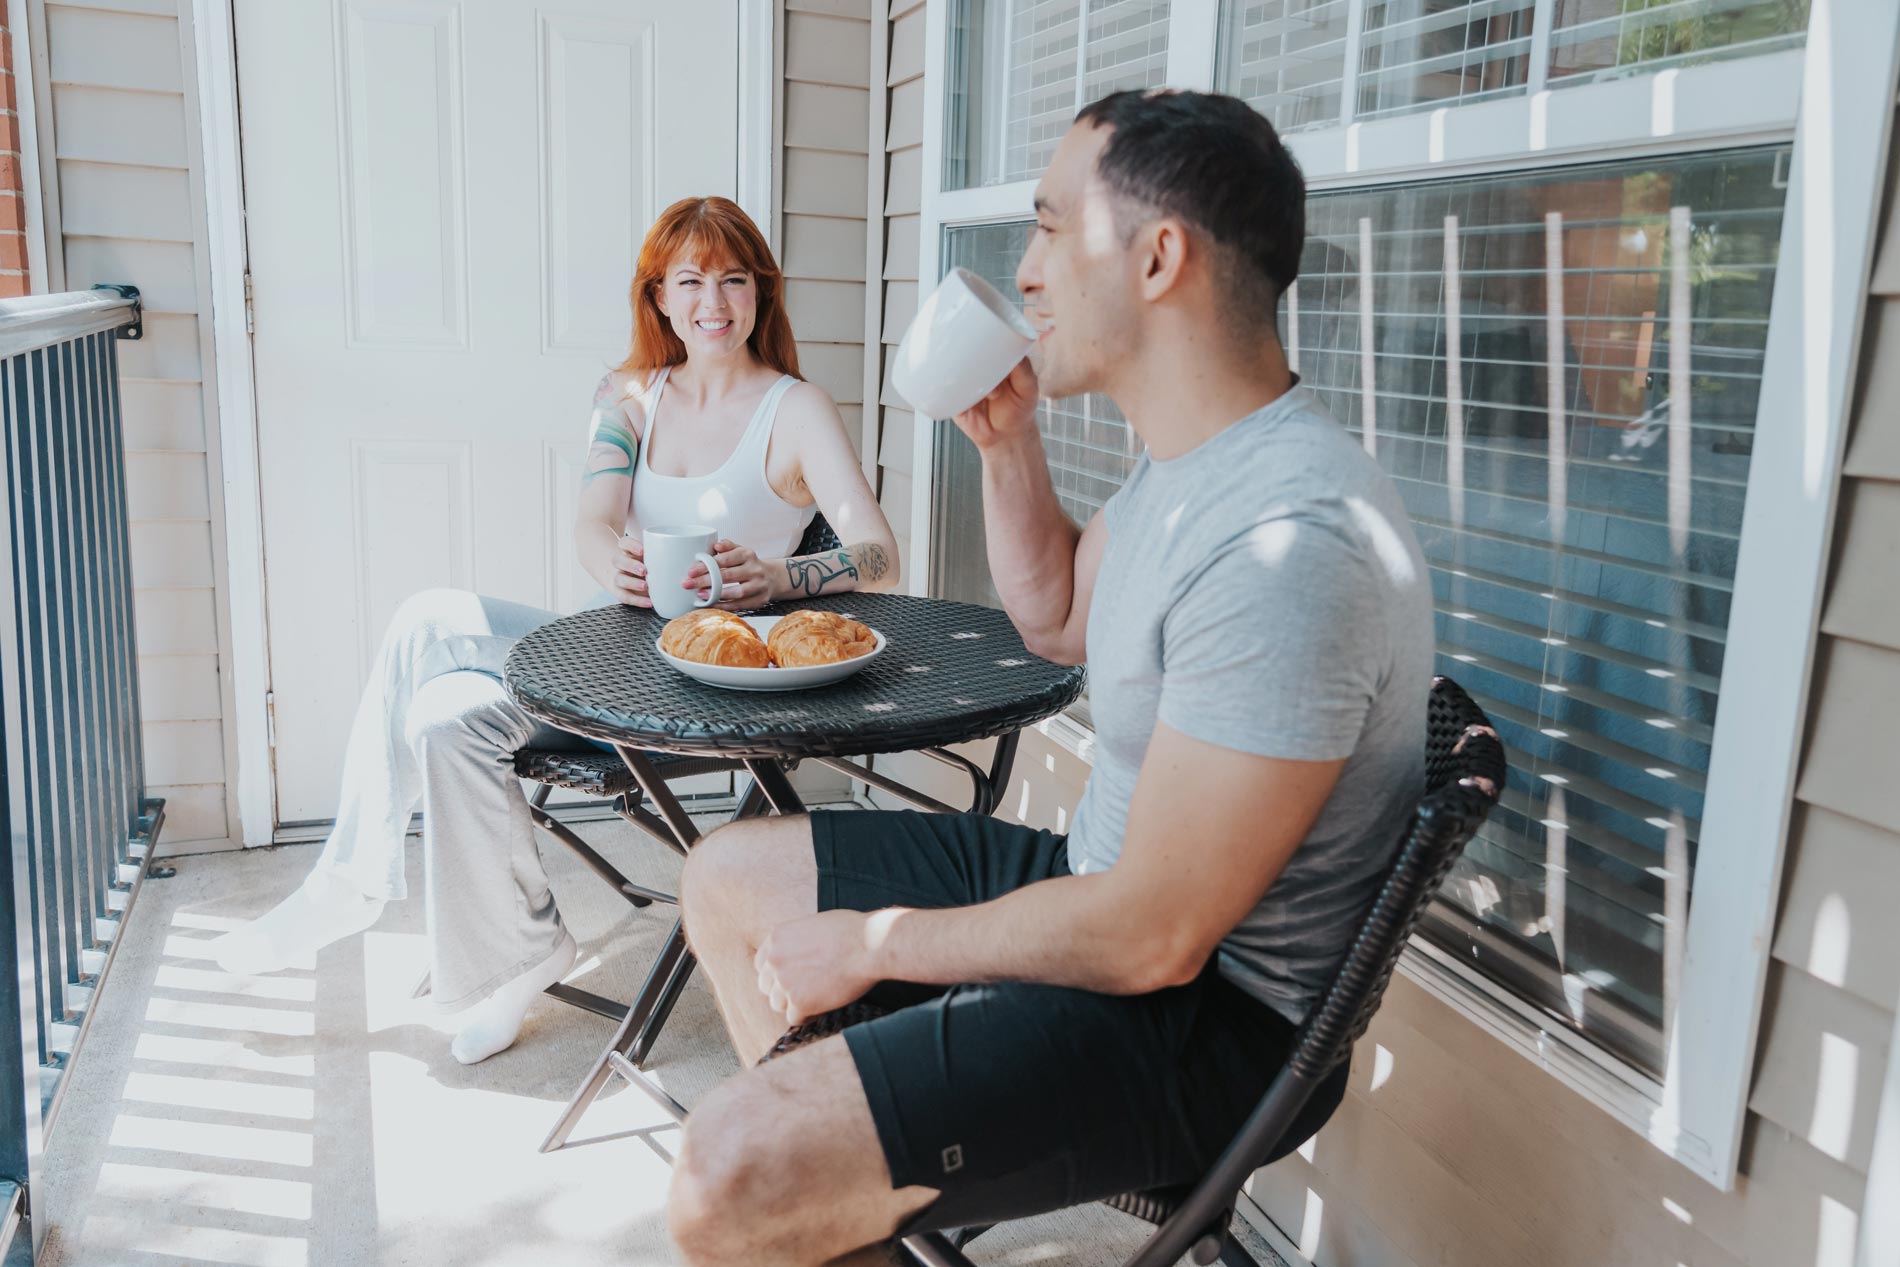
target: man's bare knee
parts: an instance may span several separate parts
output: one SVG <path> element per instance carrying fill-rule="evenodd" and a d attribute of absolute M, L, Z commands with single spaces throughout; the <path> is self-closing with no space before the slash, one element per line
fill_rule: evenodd
<path fill-rule="evenodd" d="M 667 1207 L 667 1230 L 687 1262 L 697 1265 L 743 1261 L 751 1240 L 744 1230 L 769 1214 L 775 1195 L 766 1188 L 785 1169 L 770 1164 L 773 1128 L 769 1109 L 743 1080 L 726 1084 L 695 1109 L 684 1129 L 679 1153 L 674 1165 Z"/>
<path fill-rule="evenodd" d="M 816 910 L 816 873 L 811 854 L 809 824 L 803 817 L 783 819 L 748 819 L 724 825 L 702 839 L 688 854 L 680 882 L 680 907 L 689 937 L 717 935 L 719 928 L 735 928 L 749 936 L 761 937 L 780 921 Z"/>

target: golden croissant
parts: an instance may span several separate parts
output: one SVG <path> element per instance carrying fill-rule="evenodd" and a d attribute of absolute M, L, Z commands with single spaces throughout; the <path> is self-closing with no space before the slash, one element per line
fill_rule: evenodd
<path fill-rule="evenodd" d="M 750 624 L 730 612 L 711 609 L 698 609 L 670 620 L 661 633 L 660 646 L 668 655 L 695 662 L 733 668 L 763 668 L 771 665 L 767 646 Z"/>
<path fill-rule="evenodd" d="M 871 653 L 876 647 L 875 637 L 869 628 L 858 622 L 831 612 L 806 610 L 792 613 L 773 625 L 767 640 L 767 648 L 774 663 L 781 667 L 799 667 L 837 663 Z"/>

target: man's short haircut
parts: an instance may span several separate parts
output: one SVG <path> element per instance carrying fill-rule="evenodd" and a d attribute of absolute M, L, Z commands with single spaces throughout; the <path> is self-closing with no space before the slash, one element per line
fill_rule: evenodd
<path fill-rule="evenodd" d="M 1105 182 L 1123 199 L 1147 209 L 1139 223 L 1117 218 L 1125 240 L 1156 213 L 1177 216 L 1211 242 L 1220 274 L 1228 279 L 1228 295 L 1260 320 L 1272 325 L 1279 297 L 1297 277 L 1305 234 L 1305 185 L 1299 167 L 1267 119 L 1240 99 L 1224 95 L 1165 89 L 1118 91 L 1081 110 L 1076 121 L 1112 129 L 1096 165 Z"/>

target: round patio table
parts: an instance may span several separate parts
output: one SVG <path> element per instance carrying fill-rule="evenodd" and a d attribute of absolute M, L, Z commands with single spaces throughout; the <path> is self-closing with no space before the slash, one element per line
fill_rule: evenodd
<path fill-rule="evenodd" d="M 623 814 L 653 832 L 669 833 L 682 853 L 692 848 L 700 831 L 666 784 L 666 758 L 724 758 L 743 764 L 756 781 L 740 805 L 739 817 L 770 807 L 785 815 L 804 809 L 784 770 L 795 761 L 814 759 L 923 808 L 948 811 L 951 807 L 844 758 L 917 750 L 961 770 L 973 783 L 972 811 L 990 813 L 1007 782 L 1020 730 L 1069 706 L 1082 692 L 1085 672 L 1078 666 L 1059 666 L 1031 654 L 1004 613 L 986 607 L 903 595 L 851 594 L 789 602 L 758 610 L 761 616 L 801 609 L 836 610 L 883 633 L 887 645 L 873 662 L 842 682 L 804 690 L 768 693 L 725 690 L 689 678 L 662 659 L 656 645 L 665 621 L 649 611 L 620 606 L 587 610 L 552 622 L 522 637 L 504 663 L 505 688 L 524 711 L 551 725 L 614 747 L 658 816 L 628 804 Z M 695 963 L 678 921 L 615 1035 L 542 1147 L 558 1148 L 616 1072 L 673 1112 L 680 1106 L 640 1072 Z M 989 738 L 1000 740 L 987 770 L 948 750 L 949 746 Z"/>
<path fill-rule="evenodd" d="M 1009 735 L 1066 707 L 1082 692 L 1083 669 L 1056 665 L 1030 654 L 1004 612 L 950 601 L 891 594 L 851 594 L 791 602 L 759 610 L 760 616 L 807 608 L 845 613 L 884 634 L 887 646 L 874 662 L 841 683 L 805 690 L 767 693 L 726 690 L 696 682 L 665 662 L 656 646 L 664 621 L 652 612 L 621 606 L 589 610 L 554 621 L 524 637 L 506 660 L 505 681 L 512 696 L 528 713 L 554 726 L 614 745 L 677 755 L 787 760 L 887 753 Z"/>

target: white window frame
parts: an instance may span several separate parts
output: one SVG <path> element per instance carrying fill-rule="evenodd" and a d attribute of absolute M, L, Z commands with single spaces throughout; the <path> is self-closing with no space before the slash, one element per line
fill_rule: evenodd
<path fill-rule="evenodd" d="M 1735 1183 L 1816 636 L 1900 56 L 1900 7 L 1889 0 L 1814 0 L 1805 48 L 1553 89 L 1542 81 L 1553 0 L 1539 0 L 1532 80 L 1521 96 L 1290 134 L 1287 138 L 1314 192 L 1444 176 L 1525 170 L 1770 143 L 1795 143 L 1757 414 L 1792 421 L 1756 430 L 1700 841 L 1719 865 L 1699 868 L 1687 928 L 1680 995 L 1660 1080 L 1541 1016 L 1536 1008 L 1433 945 L 1415 937 L 1400 967 L 1406 975 L 1724 1192 Z M 1028 219 L 1035 181 L 960 190 L 942 189 L 949 2 L 928 8 L 919 278 L 936 279 L 945 228 Z M 1219 0 L 1172 0 L 1168 83 L 1184 88 L 1213 87 L 1219 26 Z M 931 570 L 935 421 L 916 418 L 909 585 L 926 594 Z M 1086 760 L 1092 743 L 1087 728 L 1064 716 L 1041 729 Z M 1357 43 L 1348 38 L 1347 71 L 1357 63 Z"/>

